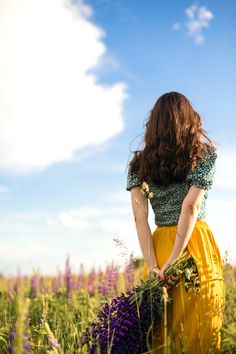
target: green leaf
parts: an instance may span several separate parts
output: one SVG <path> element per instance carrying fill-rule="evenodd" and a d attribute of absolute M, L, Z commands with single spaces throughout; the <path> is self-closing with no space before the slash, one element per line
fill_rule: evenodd
<path fill-rule="evenodd" d="M 190 280 L 191 278 L 191 273 L 190 268 L 189 270 L 188 268 L 184 270 L 185 276 L 187 280 Z"/>

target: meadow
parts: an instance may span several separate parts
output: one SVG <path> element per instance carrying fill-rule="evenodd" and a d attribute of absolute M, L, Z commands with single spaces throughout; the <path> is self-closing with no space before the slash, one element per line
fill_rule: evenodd
<path fill-rule="evenodd" d="M 134 283 L 138 282 L 143 259 L 136 259 L 128 263 L 122 271 L 113 263 L 107 266 L 105 270 L 93 269 L 85 275 L 83 263 L 81 265 L 78 274 L 72 272 L 69 256 L 67 258 L 64 270 L 53 277 L 41 276 L 39 272 L 35 272 L 30 276 L 23 276 L 19 275 L 10 277 L 0 276 L 0 353 L 15 353 L 19 354 L 28 353 L 42 354 L 47 353 L 62 354 L 87 353 L 86 347 L 79 349 L 80 334 L 97 319 L 96 315 L 103 304 L 112 298 L 131 289 Z M 221 353 L 236 353 L 236 269 L 224 258 L 224 277 L 226 289 L 224 319 L 221 331 L 222 341 Z"/>

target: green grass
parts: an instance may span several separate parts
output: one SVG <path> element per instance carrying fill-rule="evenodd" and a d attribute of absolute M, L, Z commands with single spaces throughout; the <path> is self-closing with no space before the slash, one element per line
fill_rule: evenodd
<path fill-rule="evenodd" d="M 117 280 L 113 282 L 110 292 L 105 295 L 96 287 L 100 284 L 107 285 L 107 280 L 105 274 L 95 274 L 94 280 L 91 274 L 85 276 L 84 280 L 88 282 L 90 276 L 90 294 L 87 286 L 82 287 L 78 280 L 78 276 L 69 273 L 67 277 L 60 278 L 62 282 L 57 284 L 57 293 L 54 293 L 52 285 L 53 277 L 47 277 L 41 278 L 41 287 L 39 283 L 40 276 L 37 279 L 37 286 L 31 285 L 30 278 L 25 278 L 21 280 L 21 286 L 16 287 L 16 278 L 8 279 L 4 277 L 0 277 L 0 353 L 9 353 L 9 333 L 16 331 L 16 337 L 12 342 L 13 352 L 19 354 L 28 352 L 36 354 L 55 353 L 64 353 L 69 354 L 82 353 L 86 353 L 86 348 L 82 352 L 78 350 L 79 337 L 85 327 L 93 321 L 96 321 L 96 314 L 102 305 L 107 299 L 123 292 L 126 288 L 125 275 L 119 272 Z M 224 319 L 221 331 L 222 339 L 222 353 L 236 353 L 236 268 L 225 262 L 224 267 L 224 276 L 226 288 Z M 140 262 L 135 270 L 135 281 L 139 280 Z M 70 282 L 74 282 L 75 289 L 70 291 Z M 28 351 L 23 349 L 26 344 L 32 348 Z"/>

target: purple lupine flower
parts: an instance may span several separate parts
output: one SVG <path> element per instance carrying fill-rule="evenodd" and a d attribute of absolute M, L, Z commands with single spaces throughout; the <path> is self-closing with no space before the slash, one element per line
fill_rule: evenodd
<path fill-rule="evenodd" d="M 58 277 L 53 277 L 52 282 L 52 291 L 55 296 L 59 295 L 58 294 L 59 285 L 58 281 Z"/>
<path fill-rule="evenodd" d="M 119 291 L 118 286 L 120 274 L 118 268 L 118 267 L 115 268 L 114 277 L 114 294 L 115 294 L 117 295 Z"/>
<path fill-rule="evenodd" d="M 39 285 L 40 293 L 43 294 L 46 292 L 45 282 L 44 281 L 44 277 L 41 275 L 39 279 Z"/>
<path fill-rule="evenodd" d="M 64 275 L 59 271 L 57 276 L 55 277 L 53 277 L 52 282 L 52 291 L 55 296 L 58 296 L 60 288 L 63 287 L 64 283 Z"/>
<path fill-rule="evenodd" d="M 28 338 L 28 335 L 24 334 L 24 343 L 23 347 L 24 349 L 23 354 L 26 354 L 30 352 L 31 346 L 30 342 Z"/>
<path fill-rule="evenodd" d="M 52 349 L 60 349 L 61 347 L 60 342 L 59 344 L 55 338 L 51 339 L 49 339 L 50 347 Z"/>
<path fill-rule="evenodd" d="M 134 264 L 135 263 L 131 262 L 125 268 L 124 276 L 126 289 L 128 291 L 129 289 L 130 291 L 133 286 L 135 278 L 135 269 Z"/>
<path fill-rule="evenodd" d="M 17 329 L 13 329 L 9 334 L 9 342 L 10 342 L 8 350 L 9 350 L 9 353 L 14 353 L 14 342 L 16 338 L 17 335 L 16 330 Z"/>
<path fill-rule="evenodd" d="M 69 255 L 68 257 L 67 255 L 66 264 L 64 278 L 66 289 L 67 298 L 71 300 L 72 298 L 72 294 L 73 284 L 71 270 Z"/>
<path fill-rule="evenodd" d="M 106 271 L 106 273 L 108 292 L 109 295 L 114 295 L 115 291 L 115 286 L 117 275 L 116 277 L 117 271 L 111 264 L 111 266 L 107 266 Z"/>
<path fill-rule="evenodd" d="M 143 281 L 125 294 L 123 293 L 119 296 L 105 303 L 97 316 L 99 321 L 91 323 L 91 327 L 86 327 L 80 339 L 81 345 L 81 349 L 85 344 L 87 347 L 87 352 L 91 354 L 96 354 L 98 349 L 100 354 L 106 354 L 109 346 L 110 348 L 110 354 L 139 354 L 148 351 L 153 344 L 152 342 L 154 338 L 153 333 L 157 330 L 160 320 L 163 315 L 164 304 L 163 303 L 163 291 L 165 287 L 174 286 L 180 280 L 180 276 L 184 276 L 185 284 L 192 285 L 199 291 L 199 285 L 197 269 L 194 259 L 190 256 L 185 259 L 187 253 L 183 253 L 177 260 L 172 263 L 165 272 L 163 279 L 157 278 L 151 273 L 148 277 L 147 281 Z M 170 286 L 169 277 L 172 273 L 174 281 Z"/>
<path fill-rule="evenodd" d="M 25 354 L 29 353 L 31 348 L 31 344 L 29 340 L 29 333 L 30 333 L 29 329 L 30 325 L 29 327 L 28 316 L 28 312 L 26 315 L 25 323 L 26 323 L 23 336 L 23 347 L 24 349 L 23 354 Z"/>
<path fill-rule="evenodd" d="M 37 294 L 38 279 L 36 274 L 33 274 L 31 277 L 31 283 L 29 295 L 30 298 L 35 298 Z"/>
<path fill-rule="evenodd" d="M 13 353 L 17 352 L 15 350 L 14 342 L 17 336 L 17 330 L 15 329 L 10 332 L 9 337 L 10 344 L 8 349 L 9 351 L 9 353 Z M 30 349 L 31 349 L 31 345 L 27 335 L 26 332 L 24 332 L 23 337 L 23 354 L 25 354 L 29 353 Z"/>
<path fill-rule="evenodd" d="M 106 297 L 108 293 L 107 286 L 105 281 L 104 279 L 100 281 L 97 287 L 98 291 L 98 292 L 102 297 Z"/>
<path fill-rule="evenodd" d="M 97 288 L 98 294 L 99 294 L 103 297 L 105 297 L 107 294 L 107 288 L 106 284 L 105 275 L 103 271 L 99 268 L 97 279 Z"/>
<path fill-rule="evenodd" d="M 92 267 L 92 269 L 89 274 L 89 278 L 92 280 L 95 280 L 96 278 L 96 272 L 94 267 Z"/>
<path fill-rule="evenodd" d="M 80 290 L 84 287 L 86 282 L 85 281 L 85 274 L 83 262 L 82 264 L 81 262 L 80 267 L 78 278 L 78 290 Z"/>
<path fill-rule="evenodd" d="M 94 268 L 95 267 L 93 267 L 88 276 L 87 284 L 87 288 L 90 295 L 91 296 L 93 296 L 95 293 L 95 286 L 96 272 Z"/>
<path fill-rule="evenodd" d="M 64 276 L 62 272 L 60 271 L 59 270 L 58 277 L 58 282 L 59 288 L 62 287 L 63 287 L 64 283 Z"/>
<path fill-rule="evenodd" d="M 127 353 L 138 354 L 148 350 L 148 345 L 151 345 L 151 331 L 147 342 L 147 336 L 148 330 L 152 322 L 151 311 L 160 312 L 160 307 L 153 305 L 152 308 L 148 305 L 148 293 L 144 294 L 143 300 L 139 308 L 139 315 L 138 312 L 136 303 L 130 304 L 129 300 L 131 296 L 131 292 L 127 292 L 126 296 L 124 293 L 112 300 L 111 304 L 107 303 L 98 314 L 99 322 L 92 322 L 92 328 L 87 328 L 81 339 L 82 345 L 87 344 L 88 353 L 96 353 L 97 349 L 99 348 L 101 354 L 107 353 L 107 349 L 113 338 L 110 354 L 122 354 Z M 161 296 L 161 288 L 160 291 L 155 293 L 154 303 L 160 304 Z M 157 327 L 158 317 L 157 317 L 153 326 L 154 331 Z M 110 329 L 108 332 L 108 325 Z"/>
<path fill-rule="evenodd" d="M 17 277 L 15 286 L 15 290 L 18 294 L 18 292 L 21 286 L 22 282 L 22 280 L 20 268 L 18 268 L 17 273 Z"/>
<path fill-rule="evenodd" d="M 88 279 L 88 281 L 87 288 L 90 296 L 93 296 L 95 294 L 95 290 L 94 281 L 93 279 Z"/>
<path fill-rule="evenodd" d="M 12 300 L 14 297 L 14 292 L 15 294 L 14 287 L 14 283 L 12 278 L 10 277 L 11 278 L 7 278 L 7 283 L 8 295 Z"/>
<path fill-rule="evenodd" d="M 28 312 L 27 310 L 22 319 L 24 323 L 23 342 L 23 349 L 22 354 L 27 354 L 30 352 L 31 346 L 29 339 L 29 332 L 30 334 L 29 327 L 28 316 Z M 14 353 L 18 352 L 18 350 L 15 345 L 16 345 L 16 342 L 15 342 L 18 335 L 18 331 L 15 325 L 14 328 L 9 334 L 9 348 L 8 346 L 9 353 Z"/>

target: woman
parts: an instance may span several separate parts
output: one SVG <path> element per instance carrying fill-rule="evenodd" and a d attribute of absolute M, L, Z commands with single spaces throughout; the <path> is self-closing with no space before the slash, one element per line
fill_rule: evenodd
<path fill-rule="evenodd" d="M 141 276 L 143 280 L 151 270 L 155 272 L 157 276 L 163 275 L 165 270 L 178 256 L 185 248 L 194 258 L 197 266 L 200 284 L 200 294 L 186 292 L 183 277 L 178 285 L 168 290 L 168 295 L 171 301 L 167 305 L 167 330 L 170 353 L 206 354 L 219 352 L 221 345 L 221 334 L 220 330 L 222 325 L 225 296 L 225 289 L 221 254 L 211 229 L 206 220 L 206 200 L 214 179 L 217 154 L 216 148 L 203 129 L 201 117 L 193 108 L 190 102 L 183 94 L 176 92 L 168 92 L 159 97 L 151 111 L 146 124 L 143 149 L 134 151 L 134 155 L 129 165 L 126 190 L 131 191 L 131 200 L 137 233 L 144 260 Z M 154 338 L 153 353 L 164 353 L 163 319 Z M 148 198 L 154 212 L 156 228 L 152 234 L 148 222 Z M 141 188 L 145 183 L 146 191 Z"/>

